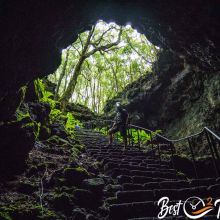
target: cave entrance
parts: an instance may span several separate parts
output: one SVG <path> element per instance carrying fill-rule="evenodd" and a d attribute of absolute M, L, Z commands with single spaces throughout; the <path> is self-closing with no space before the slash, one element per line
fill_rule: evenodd
<path fill-rule="evenodd" d="M 88 107 L 94 112 L 99 114 L 102 113 L 105 103 L 126 88 L 130 84 L 141 77 L 143 77 L 150 73 L 152 68 L 152 64 L 156 61 L 157 55 L 160 48 L 152 44 L 146 37 L 146 36 L 133 29 L 129 23 L 125 26 L 121 26 L 113 22 L 107 23 L 102 20 L 100 20 L 92 26 L 91 30 L 83 32 L 79 34 L 77 40 L 70 45 L 65 49 L 62 50 L 62 62 L 56 71 L 48 77 L 49 79 L 56 84 L 55 99 L 61 101 L 61 105 L 64 109 L 68 101 L 71 102 L 81 104 Z"/>

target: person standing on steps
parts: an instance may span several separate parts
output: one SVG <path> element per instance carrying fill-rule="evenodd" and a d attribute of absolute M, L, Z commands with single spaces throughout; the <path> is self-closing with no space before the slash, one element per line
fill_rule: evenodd
<path fill-rule="evenodd" d="M 116 105 L 116 115 L 114 119 L 114 122 L 112 127 L 109 131 L 108 133 L 109 135 L 109 142 L 108 146 L 111 146 L 113 141 L 113 134 L 114 134 L 119 131 L 120 131 L 121 136 L 123 137 L 124 147 L 124 148 L 127 147 L 127 131 L 128 121 L 129 115 L 126 109 L 123 108 L 120 102 L 117 102 Z"/>

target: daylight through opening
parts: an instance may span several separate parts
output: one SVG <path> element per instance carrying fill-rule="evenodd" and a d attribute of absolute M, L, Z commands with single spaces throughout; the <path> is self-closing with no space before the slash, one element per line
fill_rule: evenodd
<path fill-rule="evenodd" d="M 151 72 L 152 65 L 156 60 L 158 52 L 161 49 L 149 42 L 145 35 L 141 34 L 136 30 L 132 28 L 130 24 L 124 26 L 120 26 L 113 22 L 109 23 L 99 20 L 96 24 L 92 26 L 91 30 L 79 34 L 77 40 L 66 48 L 62 50 L 62 60 L 61 64 L 55 72 L 49 76 L 49 80 L 56 84 L 55 99 L 60 101 L 64 111 L 68 102 L 81 104 L 88 107 L 94 112 L 99 114 L 103 112 L 103 108 L 108 100 L 112 99 L 117 94 L 124 90 L 126 86 L 143 76 L 145 76 Z"/>

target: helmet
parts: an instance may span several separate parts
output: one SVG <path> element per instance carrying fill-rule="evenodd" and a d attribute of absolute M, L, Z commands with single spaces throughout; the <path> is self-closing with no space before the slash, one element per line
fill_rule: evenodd
<path fill-rule="evenodd" d="M 116 108 L 118 111 L 122 110 L 122 106 L 120 102 L 116 102 Z"/>
<path fill-rule="evenodd" d="M 121 105 L 121 103 L 120 102 L 116 102 L 116 107 L 120 107 Z"/>

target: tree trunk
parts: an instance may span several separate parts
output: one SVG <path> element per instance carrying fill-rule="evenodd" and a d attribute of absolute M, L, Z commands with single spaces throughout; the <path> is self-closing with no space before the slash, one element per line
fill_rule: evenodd
<path fill-rule="evenodd" d="M 80 74 L 82 66 L 85 60 L 89 57 L 95 53 L 99 51 L 105 51 L 110 48 L 119 44 L 120 42 L 122 32 L 122 28 L 120 28 L 120 29 L 117 41 L 103 46 L 103 45 L 96 47 L 92 50 L 88 52 L 87 51 L 89 47 L 90 44 L 93 45 L 93 43 L 91 43 L 91 41 L 95 28 L 95 26 L 94 25 L 90 31 L 85 44 L 78 62 L 75 67 L 73 75 L 66 90 L 61 98 L 61 107 L 62 111 L 65 111 L 66 107 L 67 104 L 74 91 L 77 81 L 77 79 Z"/>
<path fill-rule="evenodd" d="M 69 53 L 69 49 L 67 49 L 66 55 L 62 71 L 59 78 L 55 93 L 55 100 L 59 99 L 58 98 L 59 89 L 63 78 L 65 76 L 67 64 L 68 62 Z"/>

